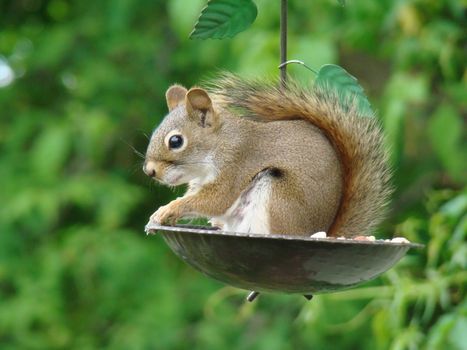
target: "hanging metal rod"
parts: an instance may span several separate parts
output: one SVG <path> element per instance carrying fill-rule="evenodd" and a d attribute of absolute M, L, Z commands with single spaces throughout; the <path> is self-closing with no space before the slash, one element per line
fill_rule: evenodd
<path fill-rule="evenodd" d="M 282 87 L 285 87 L 287 78 L 287 68 L 286 64 L 284 64 L 287 60 L 287 18 L 288 0 L 281 0 L 281 4 L 280 27 L 280 64 L 281 62 L 280 69 L 280 78 Z"/>

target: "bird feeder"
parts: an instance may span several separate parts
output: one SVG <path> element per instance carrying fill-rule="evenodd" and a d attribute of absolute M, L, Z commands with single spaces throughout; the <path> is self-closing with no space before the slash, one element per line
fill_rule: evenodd
<path fill-rule="evenodd" d="M 309 300 L 314 294 L 335 292 L 354 287 L 377 277 L 392 267 L 412 248 L 422 248 L 423 245 L 400 241 L 382 240 L 359 240 L 343 238 L 318 238 L 302 236 L 227 232 L 211 227 L 181 225 L 173 226 L 164 226 L 150 223 L 145 227 L 148 234 L 160 234 L 166 243 L 177 256 L 191 266 L 210 277 L 226 284 L 251 291 L 246 300 L 253 301 L 260 292 L 273 292 L 303 294 Z M 286 87 L 286 68 L 288 63 L 304 63 L 296 60 L 287 61 L 287 0 L 281 0 L 280 33 L 280 79 L 282 86 Z"/>
<path fill-rule="evenodd" d="M 267 234 L 245 234 L 220 231 L 211 227 L 189 226 L 165 226 L 149 224 L 146 228 L 148 234 L 159 233 L 174 253 L 185 262 L 208 276 L 227 284 L 240 288 L 254 291 L 247 297 L 250 302 L 261 292 L 300 293 L 310 300 L 313 294 L 335 292 L 353 287 L 377 277 L 395 265 L 407 252 L 410 248 L 422 248 L 420 244 L 380 240 L 370 241 L 364 240 L 328 238 L 317 238 L 298 236 Z"/>

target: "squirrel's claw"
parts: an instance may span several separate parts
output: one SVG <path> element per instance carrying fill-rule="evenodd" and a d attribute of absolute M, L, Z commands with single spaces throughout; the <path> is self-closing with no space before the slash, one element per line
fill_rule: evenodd
<path fill-rule="evenodd" d="M 181 216 L 179 211 L 178 211 L 176 206 L 172 205 L 172 203 L 168 203 L 170 204 L 160 207 L 155 213 L 153 213 L 150 218 L 150 223 L 152 223 L 160 225 L 168 225 L 172 226 L 176 224 L 177 219 Z"/>

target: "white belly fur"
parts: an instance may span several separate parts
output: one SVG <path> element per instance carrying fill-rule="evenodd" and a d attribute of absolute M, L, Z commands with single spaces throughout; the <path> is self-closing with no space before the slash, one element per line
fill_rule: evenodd
<path fill-rule="evenodd" d="M 268 176 L 264 176 L 252 183 L 252 185 L 242 192 L 240 196 L 228 210 L 221 216 L 212 218 L 211 222 L 215 225 L 220 226 L 224 231 L 231 232 L 249 233 L 266 234 L 270 233 L 269 215 L 268 210 L 271 191 L 271 178 Z"/>

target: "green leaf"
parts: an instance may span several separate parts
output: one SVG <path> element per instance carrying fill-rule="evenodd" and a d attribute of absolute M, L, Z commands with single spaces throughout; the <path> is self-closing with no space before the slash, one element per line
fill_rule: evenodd
<path fill-rule="evenodd" d="M 403 101 L 395 99 L 390 99 L 383 114 L 383 121 L 385 133 L 386 134 L 385 141 L 389 149 L 391 149 L 391 160 L 392 164 L 397 166 L 402 159 L 404 154 L 405 144 L 404 134 L 405 132 L 405 114 L 406 106 Z"/>
<path fill-rule="evenodd" d="M 338 0 L 339 5 L 343 6 L 344 8 L 345 4 L 345 1 L 347 0 Z"/>
<path fill-rule="evenodd" d="M 57 125 L 55 126 L 50 126 L 39 135 L 33 147 L 31 165 L 31 170 L 35 172 L 35 176 L 50 179 L 56 179 L 60 178 L 62 169 L 66 162 L 70 149 L 70 134 L 67 126 Z"/>
<path fill-rule="evenodd" d="M 221 39 L 227 37 L 232 37 L 248 28 L 254 21 L 257 15 L 257 8 L 255 4 L 252 0 L 211 0 L 203 10 L 190 36 L 191 39 Z"/>
<path fill-rule="evenodd" d="M 435 154 L 452 177 L 457 180 L 462 181 L 462 177 L 466 170 L 464 152 L 465 154 L 464 146 L 462 146 L 462 140 L 464 133 L 464 126 L 461 118 L 456 109 L 448 104 L 442 104 L 435 112 L 429 121 L 428 130 L 428 136 Z"/>
<path fill-rule="evenodd" d="M 337 65 L 327 64 L 321 67 L 315 80 L 315 86 L 326 89 L 334 89 L 339 96 L 342 105 L 345 106 L 349 104 L 352 100 L 356 99 L 359 109 L 363 116 L 368 117 L 373 117 L 374 115 L 369 102 L 364 92 L 363 88 L 359 85 L 358 80 L 341 67 Z"/>

